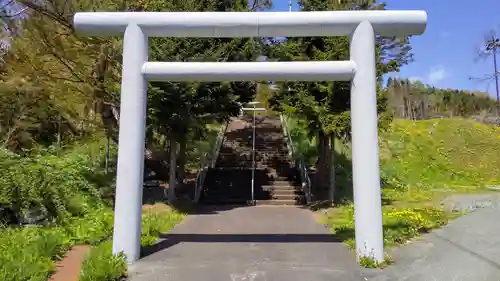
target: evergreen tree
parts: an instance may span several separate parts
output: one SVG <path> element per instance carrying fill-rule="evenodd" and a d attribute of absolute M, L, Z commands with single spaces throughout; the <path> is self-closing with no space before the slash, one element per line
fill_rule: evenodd
<path fill-rule="evenodd" d="M 279 89 L 271 99 L 271 103 L 275 109 L 296 116 L 302 120 L 309 129 L 310 136 L 316 136 L 318 148 L 318 159 L 316 167 L 315 186 L 322 190 L 330 189 L 330 199 L 333 200 L 333 173 L 334 138 L 349 139 L 350 135 L 350 82 L 309 82 L 305 83 L 289 82 L 279 83 Z M 287 38 L 282 42 L 273 42 L 269 52 L 270 59 L 287 61 L 292 60 L 349 60 L 349 37 L 306 37 L 304 38 Z M 410 46 L 407 39 L 387 38 L 376 36 L 376 62 L 378 83 L 378 90 L 382 89 L 382 78 L 384 74 L 396 71 L 411 60 Z M 345 10 L 385 10 L 385 4 L 370 0 L 361 5 L 354 1 L 299 0 L 300 10 L 305 11 Z M 382 91 L 379 91 L 378 100 L 378 112 L 384 112 L 386 105 L 386 100 Z M 381 120 L 387 121 L 388 117 L 383 114 Z"/>

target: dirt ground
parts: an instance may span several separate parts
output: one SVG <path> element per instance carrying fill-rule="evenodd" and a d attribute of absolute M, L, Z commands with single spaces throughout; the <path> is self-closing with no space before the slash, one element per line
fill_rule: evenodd
<path fill-rule="evenodd" d="M 89 249 L 89 245 L 77 245 L 67 252 L 65 256 L 62 260 L 57 262 L 56 272 L 50 277 L 49 281 L 78 281 L 80 271 L 80 267 Z"/>

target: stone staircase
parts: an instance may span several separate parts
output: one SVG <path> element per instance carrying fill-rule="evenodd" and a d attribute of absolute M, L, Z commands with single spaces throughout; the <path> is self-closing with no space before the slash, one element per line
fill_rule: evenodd
<path fill-rule="evenodd" d="M 256 204 L 283 205 L 301 205 L 305 203 L 305 196 L 301 189 L 299 175 L 290 160 L 279 117 L 256 117 L 256 136 L 254 198 Z M 252 117 L 243 117 L 231 121 L 228 127 L 223 144 L 220 151 L 215 168 L 209 170 L 205 179 L 200 203 L 207 204 L 251 204 L 252 154 Z"/>

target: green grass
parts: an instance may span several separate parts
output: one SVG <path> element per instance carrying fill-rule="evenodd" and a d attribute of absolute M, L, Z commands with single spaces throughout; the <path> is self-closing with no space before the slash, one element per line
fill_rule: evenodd
<path fill-rule="evenodd" d="M 469 187 L 475 189 L 490 184 L 498 184 L 500 180 L 500 156 L 498 152 L 500 148 L 500 128 L 462 119 L 434 119 L 414 122 L 401 120 L 396 120 L 390 130 L 381 136 L 381 162 L 385 178 L 394 178 L 394 179 L 409 186 L 414 187 L 461 189 Z"/>
<path fill-rule="evenodd" d="M 127 264 L 123 256 L 119 255 L 112 255 L 112 241 L 109 240 L 99 245 L 91 248 L 88 255 L 81 266 L 79 280 L 82 281 L 93 281 L 104 280 L 108 281 L 119 280 L 126 275 L 127 269 Z"/>
<path fill-rule="evenodd" d="M 80 280 L 114 280 L 126 274 L 126 266 L 122 257 L 111 255 L 110 240 L 113 228 L 113 213 L 106 196 L 107 192 L 113 189 L 113 172 L 104 174 L 103 163 L 105 138 L 78 141 L 62 150 L 56 151 L 52 148 L 38 148 L 27 152 L 26 156 L 17 155 L 5 150 L 0 150 L 0 204 L 23 212 L 34 207 L 47 214 L 46 226 L 20 227 L 8 227 L 0 223 L 0 281 L 46 281 L 56 268 L 56 264 L 73 245 L 92 245 L 90 252 L 82 267 Z M 159 233 L 167 231 L 182 219 L 183 215 L 176 211 L 168 208 L 155 207 L 144 209 L 142 244 L 149 245 L 156 241 Z M 116 156 L 116 149 L 112 146 L 112 154 Z"/>
<path fill-rule="evenodd" d="M 111 281 L 120 280 L 126 276 L 127 272 L 127 266 L 123 255 L 112 255 L 112 241 L 108 240 L 103 243 L 96 246 L 92 247 L 89 254 L 82 264 L 79 279 L 81 281 Z M 143 213 L 141 244 L 143 246 L 149 246 L 154 244 L 158 239 L 159 234 L 168 231 L 183 219 L 183 214 L 180 213 L 161 204 L 157 204 L 156 208 L 145 209 Z"/>
<path fill-rule="evenodd" d="M 450 220 L 462 214 L 447 211 L 441 203 L 442 199 L 454 193 L 486 192 L 485 186 L 500 183 L 500 153 L 500 128 L 482 124 L 467 120 L 456 119 L 438 119 L 419 121 L 395 120 L 388 130 L 380 135 L 380 155 L 382 187 L 384 244 L 388 248 L 403 244 L 420 234 L 445 225 Z M 350 248 L 355 248 L 354 233 L 354 208 L 351 198 L 335 208 L 326 210 L 321 217 L 321 221 L 329 226 L 330 230 L 347 243 Z M 338 152 L 348 162 L 337 163 L 336 188 L 343 192 L 347 189 L 352 190 L 350 163 L 350 148 L 337 146 Z M 299 140 L 298 150 L 304 150 L 309 157 L 315 159 L 314 141 Z M 305 130 L 296 124 L 294 135 L 299 138 L 304 138 Z M 380 267 L 380 264 L 360 260 L 360 264 L 367 267 Z"/>
<path fill-rule="evenodd" d="M 94 206 L 94 211 L 90 211 L 82 217 L 73 219 L 61 225 L 48 227 L 7 228 L 0 231 L 0 268 L 0 280 L 9 281 L 19 281 L 23 280 L 38 281 L 46 280 L 55 269 L 55 261 L 61 259 L 66 251 L 72 246 L 78 244 L 95 244 L 107 238 L 111 235 L 112 227 L 112 214 L 111 210 L 100 206 Z"/>
<path fill-rule="evenodd" d="M 48 227 L 6 228 L 0 232 L 0 280 L 5 281 L 44 281 L 55 271 L 55 262 L 63 257 L 65 252 L 75 245 L 84 244 L 93 245 L 88 256 L 81 267 L 80 280 L 89 281 L 105 281 L 118 280 L 126 275 L 126 264 L 122 256 L 112 256 L 110 238 L 112 234 L 113 216 L 111 209 L 101 206 L 95 206 L 94 211 L 87 213 L 84 217 L 76 218 L 63 225 Z M 152 209 L 145 209 L 143 216 L 141 244 L 145 246 L 154 244 L 157 240 L 160 233 L 168 231 L 183 219 L 183 214 L 165 207 L 159 206 Z"/>

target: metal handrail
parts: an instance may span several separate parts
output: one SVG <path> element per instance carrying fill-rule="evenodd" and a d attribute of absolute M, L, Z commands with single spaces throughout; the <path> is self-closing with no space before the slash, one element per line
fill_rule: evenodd
<path fill-rule="evenodd" d="M 226 133 L 229 122 L 225 122 L 221 127 L 218 133 L 215 145 L 214 145 L 212 153 L 210 155 L 208 152 L 204 153 L 201 163 L 199 172 L 198 172 L 195 183 L 195 193 L 193 201 L 197 204 L 199 202 L 203 188 L 204 181 L 209 168 L 214 168 L 222 145 L 225 133 Z"/>
<path fill-rule="evenodd" d="M 280 113 L 280 117 L 282 125 L 284 135 L 285 135 L 290 156 L 295 160 L 296 167 L 299 171 L 302 184 L 302 188 L 306 196 L 307 203 L 310 203 L 312 199 L 311 182 L 310 178 L 308 174 L 307 167 L 304 162 L 303 155 L 298 155 L 294 145 L 290 134 L 288 130 L 288 125 L 286 119 L 284 115 Z"/>

